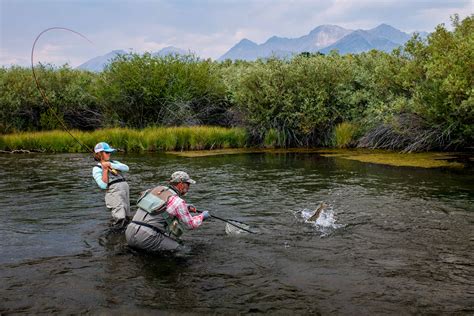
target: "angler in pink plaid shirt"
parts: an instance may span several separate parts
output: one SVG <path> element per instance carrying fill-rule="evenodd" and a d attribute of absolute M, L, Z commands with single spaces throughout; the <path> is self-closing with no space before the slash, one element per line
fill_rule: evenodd
<path fill-rule="evenodd" d="M 195 183 L 188 174 L 182 171 L 178 171 L 173 173 L 169 182 L 170 186 L 159 186 L 144 192 L 138 202 L 138 209 L 132 221 L 128 226 L 126 232 L 126 238 L 129 246 L 138 249 L 153 252 L 167 250 L 176 250 L 180 248 L 181 242 L 179 238 L 185 229 L 194 229 L 200 226 L 210 215 L 207 211 L 191 216 L 190 210 L 196 212 L 195 208 L 186 204 L 182 197 L 188 192 L 190 185 Z"/>
<path fill-rule="evenodd" d="M 203 221 L 204 213 L 195 216 L 191 216 L 190 211 L 196 212 L 196 209 L 191 206 L 188 206 L 184 200 L 177 195 L 171 196 L 168 200 L 166 211 L 171 215 L 177 218 L 186 228 L 191 229 L 197 228 L 201 225 Z"/>

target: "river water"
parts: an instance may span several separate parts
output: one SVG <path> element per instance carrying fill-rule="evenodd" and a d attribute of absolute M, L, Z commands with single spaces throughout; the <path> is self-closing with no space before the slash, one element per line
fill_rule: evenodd
<path fill-rule="evenodd" d="M 0 313 L 157 313 L 207 313 L 230 314 L 242 313 L 313 314 L 474 314 L 474 174 L 472 166 L 462 170 L 405 168 L 368 164 L 336 158 L 325 158 L 316 154 L 278 153 L 260 153 L 187 158 L 164 154 L 118 155 L 114 157 L 130 166 L 129 182 L 133 201 L 141 191 L 161 183 L 175 170 L 186 170 L 197 182 L 186 197 L 189 202 L 220 217 L 235 219 L 246 223 L 259 234 L 226 235 L 224 222 L 207 220 L 201 228 L 185 235 L 187 250 L 175 255 L 147 255 L 127 248 L 123 234 L 108 231 L 109 214 L 104 205 L 103 196 L 91 178 L 92 160 L 83 154 L 52 154 L 0 155 L 0 202 L 2 206 L 0 222 Z M 329 205 L 316 224 L 305 221 L 323 200 Z"/>

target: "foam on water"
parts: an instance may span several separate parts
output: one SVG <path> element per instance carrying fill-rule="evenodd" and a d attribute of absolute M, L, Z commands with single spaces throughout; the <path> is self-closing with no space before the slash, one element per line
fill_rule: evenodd
<path fill-rule="evenodd" d="M 300 211 L 296 211 L 295 215 L 301 219 L 306 223 L 310 224 L 315 227 L 315 229 L 323 234 L 324 236 L 339 228 L 343 227 L 344 225 L 336 223 L 336 220 L 334 208 L 332 205 L 329 205 L 323 209 L 320 214 L 316 221 L 308 221 L 315 212 L 315 209 L 304 209 Z"/>

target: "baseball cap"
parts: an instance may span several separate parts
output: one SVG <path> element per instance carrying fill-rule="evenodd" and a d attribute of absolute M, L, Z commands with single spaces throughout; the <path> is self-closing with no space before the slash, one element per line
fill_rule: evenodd
<path fill-rule="evenodd" d="M 117 150 L 109 146 L 110 145 L 104 142 L 101 142 L 97 144 L 96 145 L 94 149 L 95 154 L 96 153 L 104 151 L 109 153 L 114 152 Z"/>
<path fill-rule="evenodd" d="M 182 171 L 175 171 L 171 176 L 170 183 L 178 183 L 183 182 L 193 184 L 197 183 L 196 182 L 196 181 L 190 178 L 190 177 L 186 172 Z"/>

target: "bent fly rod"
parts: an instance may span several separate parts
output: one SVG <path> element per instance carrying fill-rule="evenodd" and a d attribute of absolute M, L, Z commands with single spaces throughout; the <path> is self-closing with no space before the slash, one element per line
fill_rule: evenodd
<path fill-rule="evenodd" d="M 71 32 L 78 35 L 92 44 L 92 42 L 86 37 L 80 33 L 71 29 L 63 27 L 52 27 L 42 31 L 42 32 L 38 34 L 34 41 L 31 52 L 31 67 L 33 76 L 36 86 L 40 93 L 44 101 L 49 108 L 51 112 L 60 124 L 63 129 L 78 143 L 79 143 L 81 147 L 86 149 L 89 152 L 93 154 L 94 152 L 92 149 L 77 139 L 69 130 L 64 122 L 54 110 L 47 97 L 46 94 L 40 85 L 35 71 L 34 64 L 34 52 L 36 44 L 41 36 L 45 33 L 52 30 L 63 30 Z"/>

